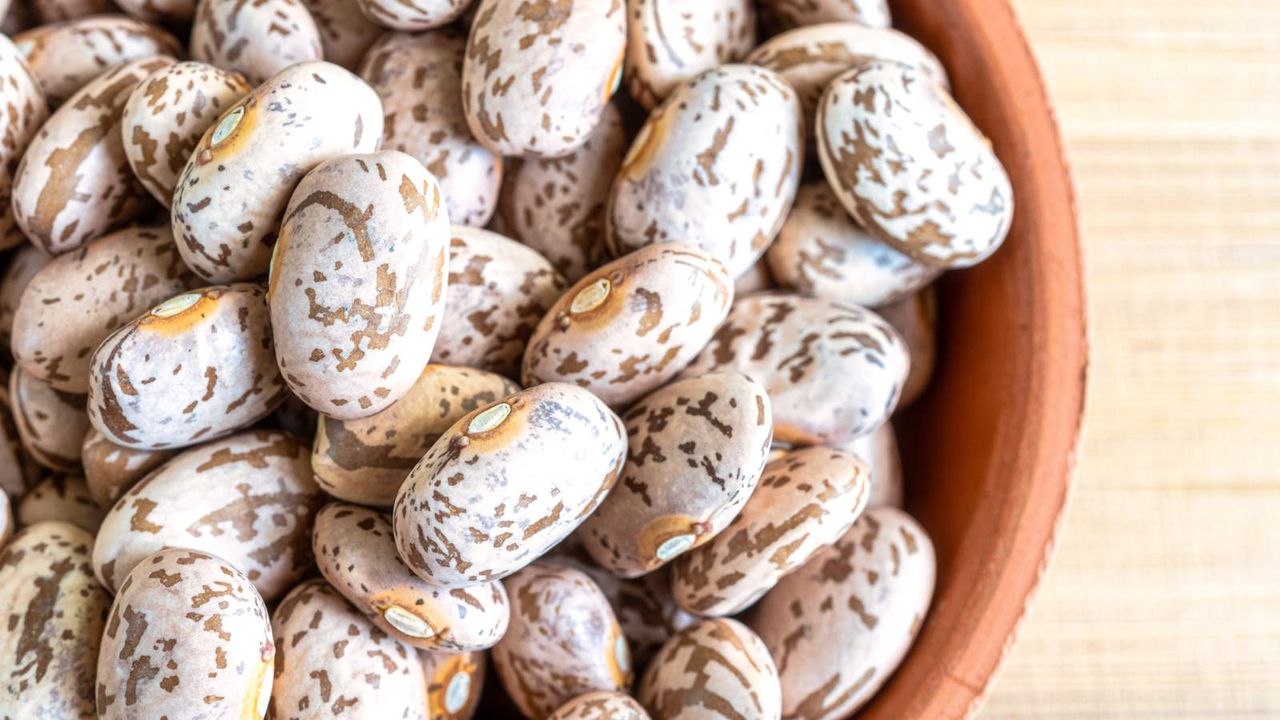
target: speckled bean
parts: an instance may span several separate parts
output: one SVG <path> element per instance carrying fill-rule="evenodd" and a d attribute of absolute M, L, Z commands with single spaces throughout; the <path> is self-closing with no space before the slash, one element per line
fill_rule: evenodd
<path fill-rule="evenodd" d="M 878 308 L 877 312 L 897 330 L 907 347 L 910 358 L 910 370 L 904 383 L 899 408 L 911 405 L 924 393 L 932 379 L 937 360 L 936 355 L 937 297 L 934 288 L 930 286 L 892 304 Z"/>
<path fill-rule="evenodd" d="M 124 108 L 121 124 L 125 155 L 139 182 L 166 208 L 170 205 L 178 177 L 203 134 L 229 106 L 247 94 L 252 89 L 241 75 L 198 62 L 180 62 L 159 70 L 135 88 Z"/>
<path fill-rule="evenodd" d="M 650 720 L 650 716 L 638 702 L 623 692 L 596 691 L 580 695 L 560 707 L 547 720 Z"/>
<path fill-rule="evenodd" d="M 860 437 L 840 448 L 856 455 L 870 470 L 871 492 L 867 507 L 889 506 L 903 508 L 905 494 L 903 472 L 897 439 L 893 423 L 887 421 L 871 434 Z"/>
<path fill-rule="evenodd" d="M 111 333 L 165 299 L 190 286 L 194 279 L 178 254 L 168 228 L 130 227 L 96 239 L 76 250 L 59 256 L 44 265 L 30 280 L 14 317 L 11 347 L 16 360 L 25 371 L 63 391 L 79 394 L 88 392 L 91 358 L 94 349 Z"/>
<path fill-rule="evenodd" d="M 295 720 L 329 718 L 369 720 L 425 720 L 423 667 L 416 652 L 385 633 L 353 609 L 338 592 L 321 579 L 306 581 L 287 594 L 272 615 L 272 629 L 277 642 L 269 715 L 276 720 Z"/>
<path fill-rule="evenodd" d="M 433 362 L 478 368 L 514 377 L 519 374 L 521 358 L 535 328 L 565 288 L 565 281 L 546 259 L 532 249 L 490 231 L 454 225 L 450 245 L 449 276 L 444 322 L 432 356 Z"/>
<path fill-rule="evenodd" d="M 667 243 L 648 246 L 603 266 L 585 276 L 560 297 L 540 321 L 526 348 L 522 369 L 525 386 L 552 381 L 571 382 L 589 390 L 613 407 L 624 407 L 673 378 L 704 347 L 727 314 L 733 297 L 732 280 L 723 265 L 711 255 L 681 244 Z"/>
<path fill-rule="evenodd" d="M 463 101 L 468 121 L 476 138 L 500 154 L 545 157 L 560 157 L 584 145 L 621 80 L 626 41 L 624 0 L 558 0 L 554 6 L 548 2 L 529 3 L 524 0 L 481 0 L 470 32 L 463 72 Z"/>
<path fill-rule="evenodd" d="M 563 565 L 548 563 L 535 563 L 505 580 L 511 595 L 511 622 L 507 633 L 491 652 L 499 680 L 525 716 L 534 720 L 545 718 L 564 703 L 581 694 L 595 690 L 624 691 L 631 686 L 633 672 L 628 645 L 606 597 L 586 574 Z"/>
<path fill-rule="evenodd" d="M 279 597 L 313 568 L 311 546 L 312 520 L 324 497 L 312 479 L 306 447 L 291 435 L 277 431 L 251 431 L 197 447 L 175 456 L 125 493 L 104 518 L 94 550 L 95 573 L 108 589 L 120 588 L 125 577 L 144 557 L 165 545 L 217 552 L 247 577 L 267 601 Z"/>
<path fill-rule="evenodd" d="M 249 580 L 219 557 L 186 548 L 167 548 L 145 558 L 124 581 L 112 605 L 98 658 L 96 703 L 99 718 L 111 720 L 145 717 L 261 718 L 266 711 L 271 693 L 275 645 L 266 607 Z"/>
<path fill-rule="evenodd" d="M 456 653 L 419 651 L 427 687 L 427 720 L 470 720 L 475 715 L 483 692 L 486 673 L 485 655 L 480 652 Z"/>
<path fill-rule="evenodd" d="M 767 25 L 779 29 L 785 29 L 836 21 L 848 21 L 875 28 L 886 28 L 892 25 L 888 0 L 758 0 L 761 13 Z"/>
<path fill-rule="evenodd" d="M 52 257 L 37 247 L 24 241 L 9 257 L 0 278 L 0 347 L 11 348 L 12 329 L 15 315 L 24 292 L 37 272 L 51 261 Z"/>
<path fill-rule="evenodd" d="M 16 224 L 11 203 L 11 189 L 17 167 L 26 148 L 48 117 L 48 108 L 39 83 L 28 67 L 18 47 L 6 36 L 0 34 L 0 87 L 5 88 L 0 115 L 0 250 L 26 244 L 24 235 Z M 4 332 L 4 321 L 0 318 L 0 333 Z M 6 278 L 13 272 L 10 268 L 6 273 Z"/>
<path fill-rule="evenodd" d="M 627 0 L 628 18 L 627 62 L 624 75 L 630 95 L 648 110 L 664 100 L 677 85 L 702 72 L 724 64 L 740 61 L 756 44 L 756 14 L 753 0 L 705 0 L 693 3 L 670 2 L 666 0 Z"/>
<path fill-rule="evenodd" d="M 383 27 L 369 20 L 361 10 L 358 3 L 351 0 L 301 0 L 317 26 L 325 60 L 355 72 L 366 52 L 385 32 Z"/>
<path fill-rule="evenodd" d="M 189 47 L 192 59 L 241 74 L 253 85 L 259 85 L 292 65 L 325 59 L 319 29 L 305 5 L 298 0 L 200 0 L 192 27 Z"/>
<path fill-rule="evenodd" d="M 509 610 L 507 593 L 501 582 L 495 581 L 470 587 L 447 590 L 427 583 L 412 573 L 398 557 L 390 519 L 382 512 L 345 503 L 330 503 L 317 514 L 313 536 L 313 550 L 322 575 L 353 605 L 379 627 L 400 641 L 417 648 L 458 652 L 487 649 L 497 643 L 507 630 Z"/>
<path fill-rule="evenodd" d="M 176 450 L 147 451 L 128 448 L 111 442 L 91 426 L 82 446 L 81 460 L 89 495 L 102 510 L 110 510 L 118 498 L 144 477 L 176 454 Z"/>
<path fill-rule="evenodd" d="M 117 15 L 76 16 L 75 18 L 40 26 L 17 35 L 13 38 L 52 107 L 61 104 L 92 80 L 109 70 L 131 62 L 159 55 L 178 57 L 182 52 L 182 44 L 173 36 L 156 25 Z"/>
<path fill-rule="evenodd" d="M 27 456 L 24 450 L 14 421 L 8 389 L 8 379 L 6 373 L 0 368 L 0 487 L 11 497 L 15 499 L 19 497 L 36 482 L 42 473 L 41 468 Z"/>
<path fill-rule="evenodd" d="M 148 76 L 174 61 L 162 56 L 139 60 L 114 68 L 85 84 L 70 100 L 52 114 L 28 146 L 14 177 L 12 200 L 16 221 L 31 241 L 50 254 L 66 253 L 144 213 L 151 205 L 151 197 L 130 171 L 121 137 L 122 111 L 132 90 Z"/>
<path fill-rule="evenodd" d="M 152 450 L 187 446 L 219 438 L 253 423 L 270 413 L 283 399 L 284 387 L 274 356 L 264 288 L 250 283 L 193 290 L 165 301 L 106 338 L 92 356 L 89 401 L 90 420 L 108 439 L 130 448 Z"/>
<path fill-rule="evenodd" d="M 934 548 L 925 530 L 909 516 L 895 508 L 871 508 L 839 542 L 811 559 L 802 569 L 784 579 L 753 611 L 749 622 L 771 650 L 780 670 L 784 716 L 836 720 L 853 715 L 875 694 L 902 661 L 920 629 L 931 600 L 936 572 Z"/>
<path fill-rule="evenodd" d="M 503 578 L 533 561 L 573 531 L 599 504 L 613 486 L 625 458 L 626 445 L 621 421 L 599 399 L 579 387 L 551 382 L 525 390 L 466 415 L 444 434 L 411 472 L 398 493 L 394 515 L 395 534 L 401 558 L 418 575 L 432 584 L 455 588 Z"/>
<path fill-rule="evenodd" d="M 910 364 L 906 348 L 899 334 L 878 315 L 861 307 L 787 293 L 763 293 L 740 299 L 710 344 L 684 372 L 685 377 L 732 368 L 753 378 L 767 388 L 773 408 L 775 440 L 795 444 L 827 443 L 839 445 L 871 432 L 889 417 L 895 407 Z"/>
<path fill-rule="evenodd" d="M 201 138 L 181 174 L 174 195 L 171 218 L 180 253 L 193 271 L 212 283 L 251 279 L 268 271 L 272 238 L 295 185 L 307 172 L 325 160 L 345 154 L 372 152 L 382 136 L 382 108 L 376 93 L 352 73 L 332 63 L 308 62 L 287 67 L 230 108 Z"/>
<path fill-rule="evenodd" d="M 24 449 L 31 458 L 44 467 L 57 471 L 70 471 L 79 468 L 81 445 L 90 427 L 86 409 L 86 397 L 61 391 L 24 371 L 21 367 L 15 367 L 10 374 L 9 390 L 15 424 Z"/>
<path fill-rule="evenodd" d="M 705 544 L 727 527 L 749 499 L 764 467 L 772 436 L 772 417 L 766 390 L 745 376 L 737 373 L 715 373 L 672 383 L 636 402 L 623 416 L 629 443 L 628 456 L 618 485 L 579 530 L 584 546 L 599 565 L 625 578 L 649 573 L 685 552 Z"/>
<path fill-rule="evenodd" d="M 633 143 L 614 182 L 609 208 L 607 238 L 609 250 L 617 256 L 654 243 L 677 241 L 696 246 L 722 261 L 734 278 L 742 274 L 762 255 L 779 230 L 795 197 L 803 158 L 804 136 L 799 103 L 793 90 L 778 74 L 752 65 L 725 65 L 701 74 L 676 88 L 662 105 L 653 111 Z"/>
<path fill-rule="evenodd" d="M 89 560 L 94 535 L 73 525 L 60 522 L 40 522 L 19 532 L 0 553 L 0 615 L 9 631 L 0 635 L 0 695 L 0 706 L 9 718 L 93 718 L 95 671 L 103 629 L 111 599 L 94 578 Z"/>
<path fill-rule="evenodd" d="M 520 386 L 503 376 L 471 368 L 431 364 L 427 366 L 408 393 L 385 410 L 371 417 L 345 421 L 325 416 L 319 421 L 312 453 L 312 465 L 318 483 L 329 494 L 350 502 L 387 507 L 391 506 L 402 483 L 416 464 L 438 439 L 459 419 L 478 408 L 498 401 L 520 390 Z"/>
<path fill-rule="evenodd" d="M 665 720 L 736 720 L 743 717 L 758 720 L 781 720 L 781 693 L 777 669 L 763 641 L 746 626 L 732 619 L 707 619 L 687 628 L 668 641 L 648 667 L 638 686 L 637 698 L 653 717 Z"/>
<path fill-rule="evenodd" d="M 870 495 L 870 471 L 855 455 L 828 447 L 811 447 L 791 452 L 767 465 L 754 494 L 732 524 L 710 542 L 680 557 L 672 566 L 672 589 L 676 602 L 687 611 L 703 615 L 730 615 L 747 608 L 784 576 L 800 567 L 808 558 L 843 535 L 865 509 Z"/>
<path fill-rule="evenodd" d="M 272 258 L 268 296 L 276 361 L 293 394 L 324 415 L 344 420 L 370 416 L 383 410 L 406 394 L 426 366 L 442 324 L 448 266 L 449 223 L 437 182 L 415 158 L 396 150 L 370 154 L 348 155 L 323 162 L 301 179 L 288 204 Z"/>
<path fill-rule="evenodd" d="M 20 525 L 26 527 L 44 521 L 67 522 L 90 533 L 96 533 L 104 517 L 104 511 L 93 502 L 84 478 L 78 474 L 55 474 L 47 477 L 28 491 L 17 505 L 16 516 Z"/>

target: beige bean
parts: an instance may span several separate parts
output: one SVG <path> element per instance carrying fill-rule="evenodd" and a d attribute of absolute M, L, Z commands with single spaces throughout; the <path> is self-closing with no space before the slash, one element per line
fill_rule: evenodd
<path fill-rule="evenodd" d="M 630 448 L 619 484 L 578 531 L 587 551 L 598 564 L 624 578 L 648 573 L 708 541 L 724 530 L 748 501 L 764 467 L 772 436 L 772 414 L 765 389 L 740 373 L 714 373 L 671 383 L 637 402 L 623 415 Z"/>
<path fill-rule="evenodd" d="M 352 73 L 328 62 L 306 62 L 287 67 L 234 105 L 204 134 L 183 170 L 174 194 L 171 218 L 180 253 L 194 272 L 213 283 L 252 279 L 266 272 L 270 264 L 271 240 L 296 184 L 307 172 L 325 160 L 345 154 L 372 152 L 382 136 L 382 109 L 376 93 Z"/>
<path fill-rule="evenodd" d="M 661 386 L 682 370 L 710 340 L 716 328 L 727 315 L 733 296 L 732 280 L 722 264 L 707 253 L 674 242 L 648 246 L 594 270 L 568 289 L 539 322 L 524 354 L 522 376 L 525 386 L 554 381 L 574 383 L 589 390 L 616 409 L 625 406 Z"/>
<path fill-rule="evenodd" d="M 321 579 L 305 581 L 286 595 L 272 615 L 272 629 L 277 643 L 269 715 L 279 720 L 310 718 L 426 720 L 423 698 L 424 675 L 417 651 L 389 636 L 352 608 L 339 593 Z"/>
<path fill-rule="evenodd" d="M 120 65 L 88 82 L 49 118 L 29 145 L 13 179 L 12 200 L 16 221 L 28 238 L 48 254 L 65 253 L 141 215 L 151 207 L 151 198 L 129 170 L 121 137 L 121 114 L 132 90 L 148 76 L 174 61 L 161 55 Z"/>
<path fill-rule="evenodd" d="M 150 450 L 183 447 L 223 437 L 266 416 L 283 400 L 284 386 L 274 356 L 266 294 L 261 286 L 250 284 L 207 287 L 172 297 L 110 335 L 96 350 L 91 361 L 89 412 L 92 425 L 111 441 L 131 448 Z"/>
<path fill-rule="evenodd" d="M 272 259 L 268 294 L 276 361 L 292 392 L 309 406 L 326 415 L 345 420 L 366 417 L 382 411 L 406 394 L 427 364 L 442 324 L 448 266 L 449 223 L 438 183 L 417 160 L 397 150 L 347 156 L 324 161 L 302 178 L 288 204 Z"/>
<path fill-rule="evenodd" d="M 743 274 L 765 251 L 778 232 L 794 200 L 803 159 L 804 137 L 800 107 L 793 89 L 774 72 L 749 65 L 725 65 L 703 73 L 680 85 L 653 111 L 633 143 L 614 182 L 610 200 L 606 240 L 613 255 L 621 255 L 654 243 L 679 241 L 699 248 L 724 263 L 733 278 Z"/>
<path fill-rule="evenodd" d="M 301 0 L 316 24 L 325 60 L 355 72 L 369 48 L 384 34 L 384 28 L 368 19 L 361 11 L 357 2 L 346 0 Z"/>
<path fill-rule="evenodd" d="M 507 633 L 492 651 L 495 670 L 502 685 L 525 716 L 535 720 L 546 717 L 572 698 L 590 691 L 625 691 L 631 684 L 633 673 L 628 645 L 606 597 L 586 574 L 559 564 L 535 563 L 505 580 L 511 595 L 511 622 Z"/>
<path fill-rule="evenodd" d="M 471 26 L 463 72 L 463 101 L 468 121 L 475 137 L 499 154 L 558 158 L 582 146 L 589 137 L 621 80 L 626 41 L 625 12 L 622 1 L 561 2 L 553 11 L 549 5 L 531 6 L 523 0 L 480 0 L 475 20 Z"/>
<path fill-rule="evenodd" d="M 411 472 L 398 493 L 394 513 L 395 535 L 401 558 L 420 577 L 433 584 L 453 589 L 503 578 L 536 559 L 574 530 L 599 504 L 613 486 L 624 460 L 626 447 L 621 421 L 597 397 L 578 387 L 560 383 L 550 383 L 527 389 L 465 415 L 444 434 Z"/>
<path fill-rule="evenodd" d="M 686 378 L 713 371 L 736 370 L 753 378 L 767 389 L 773 406 L 775 440 L 796 445 L 823 443 L 839 445 L 872 431 L 888 418 L 896 406 L 910 363 L 903 340 L 886 321 L 865 308 L 787 293 L 763 293 L 740 299 L 710 344 L 683 373 Z"/>
<path fill-rule="evenodd" d="M 67 393 L 83 394 L 88 391 L 92 352 L 108 335 L 162 301 L 192 285 L 194 279 L 177 252 L 168 228 L 131 227 L 97 238 L 77 250 L 53 258 L 32 276 L 14 315 L 12 349 L 17 363 L 28 373 Z"/>
<path fill-rule="evenodd" d="M 313 539 L 313 550 L 322 575 L 353 605 L 381 629 L 402 642 L 421 649 L 460 652 L 487 649 L 497 643 L 507 630 L 509 610 L 507 593 L 501 582 L 495 581 L 470 587 L 448 590 L 429 584 L 412 573 L 398 557 L 390 519 L 382 512 L 349 504 L 330 503 L 316 517 Z"/>
<path fill-rule="evenodd" d="M 252 431 L 190 449 L 176 456 L 136 484 L 117 501 L 103 521 L 94 550 L 95 573 L 108 589 L 119 589 L 127 574 L 148 554 L 167 546 L 219 552 L 232 566 L 243 572 L 267 601 L 276 599 L 312 570 L 311 538 L 313 518 L 324 498 L 311 476 L 306 448 L 292 435 L 277 431 Z"/>
<path fill-rule="evenodd" d="M 329 494 L 349 502 L 386 507 L 391 506 L 402 483 L 419 460 L 455 422 L 476 409 L 498 401 L 520 390 L 520 386 L 505 377 L 477 369 L 433 364 L 427 366 L 408 393 L 383 411 L 370 417 L 345 421 L 326 416 L 320 419 L 312 452 L 312 466 L 318 483 Z"/>
<path fill-rule="evenodd" d="M 61 105 L 92 80 L 109 70 L 140 60 L 162 55 L 177 57 L 182 54 L 182 44 L 173 36 L 156 25 L 117 15 L 101 15 L 85 16 L 78 14 L 22 32 L 13 38 L 51 106 Z"/>
<path fill-rule="evenodd" d="M 247 94 L 252 89 L 242 75 L 198 62 L 180 62 L 162 69 L 150 76 L 133 90 L 124 108 L 121 124 L 125 154 L 138 181 L 166 208 L 170 206 L 178 177 L 203 134 L 229 106 Z"/>
<path fill-rule="evenodd" d="M 48 107 L 38 81 L 27 65 L 20 49 L 6 36 L 0 34 L 0 86 L 5 88 L 0 115 L 0 251 L 20 245 L 26 247 L 25 237 L 15 221 L 11 200 L 11 191 L 16 169 L 26 148 L 48 117 Z M 0 305 L 0 335 L 4 333 L 5 324 L 2 305 Z M 12 274 L 15 260 L 10 259 L 11 266 L 6 271 L 6 279 Z"/>
<path fill-rule="evenodd" d="M 79 468 L 81 448 L 84 438 L 90 428 L 86 407 L 86 396 L 63 392 L 24 371 L 21 367 L 15 367 L 10 375 L 9 390 L 13 416 L 20 440 L 27 454 L 40 465 L 55 471 L 71 471 Z"/>
<path fill-rule="evenodd" d="M 753 610 L 749 622 L 772 652 L 780 670 L 784 715 L 819 720 L 839 720 L 857 712 L 879 689 L 903 660 L 923 622 L 931 601 L 936 573 L 935 551 L 926 531 L 910 516 L 892 507 L 871 508 L 843 538 L 779 583 Z"/>
<path fill-rule="evenodd" d="M 880 315 L 895 328 L 904 340 L 910 356 L 910 371 L 904 383 L 899 408 L 911 405 L 924 393 L 932 379 L 937 360 L 936 356 L 937 294 L 931 285 L 910 296 L 878 309 Z"/>
<path fill-rule="evenodd" d="M 243 75 L 254 86 L 260 85 L 290 66 L 324 59 L 320 31 L 306 6 L 298 0 L 259 0 L 252 2 L 237 0 L 199 0 L 189 44 L 192 59 Z"/>
<path fill-rule="evenodd" d="M 687 611 L 702 615 L 730 615 L 749 607 L 783 577 L 801 566 L 808 558 L 843 535 L 867 506 L 870 494 L 870 472 L 864 463 L 850 453 L 825 447 L 811 447 L 791 452 L 767 465 L 754 494 L 732 524 L 710 542 L 680 557 L 672 566 L 672 589 L 676 602 Z"/>
<path fill-rule="evenodd" d="M 669 720 L 733 720 L 737 718 L 751 718 L 755 720 L 779 720 L 781 716 L 781 694 L 777 669 L 767 648 L 757 635 L 741 623 L 730 619 L 707 619 L 685 629 L 668 641 L 648 667 L 638 686 L 637 698 L 653 717 Z"/>
<path fill-rule="evenodd" d="M 603 240 L 606 210 L 612 182 L 626 152 L 628 141 L 621 114 L 615 104 L 609 104 L 585 144 L 564 157 L 511 159 L 507 163 L 507 176 L 502 186 L 498 219 L 507 233 L 544 255 L 569 282 L 575 282 L 599 264 L 604 253 Z"/>
<path fill-rule="evenodd" d="M 86 718 L 94 716 L 95 672 L 103 630 L 111 598 L 94 579 L 89 560 L 94 535 L 78 527 L 62 522 L 40 522 L 19 532 L 0 553 L 0 617 L 5 617 L 9 631 L 0 634 L 0 675 L 6 679 L 0 686 L 0 705 L 11 718 Z"/>
<path fill-rule="evenodd" d="M 490 231 L 454 225 L 450 244 L 449 277 L 444 322 L 432 356 L 432 362 L 477 368 L 514 377 L 519 374 L 521 358 L 536 326 L 564 291 L 565 281 L 546 259 L 534 250 Z"/>
<path fill-rule="evenodd" d="M 168 547 L 142 559 L 135 571 L 128 575 L 115 598 L 102 640 L 97 669 L 97 716 L 111 720 L 144 717 L 222 717 L 261 718 L 266 712 L 271 693 L 275 645 L 265 603 L 244 575 L 217 556 L 191 549 Z"/>
<path fill-rule="evenodd" d="M 886 422 L 871 434 L 862 436 L 840 448 L 856 455 L 870 470 L 871 492 L 867 507 L 889 506 L 903 508 L 905 491 L 901 459 L 893 422 Z"/>
<path fill-rule="evenodd" d="M 13 321 L 23 294 L 37 272 L 51 261 L 52 257 L 37 247 L 24 241 L 8 258 L 8 262 L 0 276 L 0 347 L 11 348 Z"/>

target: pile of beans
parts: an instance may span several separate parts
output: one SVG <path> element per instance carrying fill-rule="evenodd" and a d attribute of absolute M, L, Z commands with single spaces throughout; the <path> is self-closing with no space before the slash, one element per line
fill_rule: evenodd
<path fill-rule="evenodd" d="M 947 72 L 930 50 L 892 28 L 885 0 L 0 0 L 0 250 L 0 341 L 6 349 L 0 412 L 0 718 L 216 718 L 845 718 L 869 701 L 903 659 L 928 612 L 936 571 L 932 541 L 903 506 L 902 472 L 891 417 L 922 394 L 934 369 L 934 279 L 987 258 L 1002 244 L 1013 216 L 1010 182 L 987 141 L 949 96 Z"/>

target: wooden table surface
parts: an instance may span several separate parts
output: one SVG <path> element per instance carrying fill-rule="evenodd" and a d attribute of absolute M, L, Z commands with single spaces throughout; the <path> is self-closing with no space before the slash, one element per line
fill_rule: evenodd
<path fill-rule="evenodd" d="M 1035 606 L 981 716 L 985 718 L 1280 718 L 1280 0 L 1014 0 L 1054 97 L 1076 177 L 1088 270 L 1093 351 L 1088 416 L 1074 496 L 1056 554 Z"/>

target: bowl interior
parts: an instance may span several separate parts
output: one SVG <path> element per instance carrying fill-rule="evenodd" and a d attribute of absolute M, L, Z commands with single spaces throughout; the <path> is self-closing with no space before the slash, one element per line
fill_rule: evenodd
<path fill-rule="evenodd" d="M 939 285 L 939 370 L 927 394 L 900 419 L 909 509 L 929 529 L 939 553 L 939 573 L 933 608 L 909 657 L 860 718 L 959 718 L 974 713 L 1010 643 L 1047 561 L 1066 498 L 1082 414 L 1087 356 L 1081 263 L 1073 191 L 1052 111 L 1039 72 L 1012 10 L 1004 0 L 894 0 L 894 23 L 935 51 L 948 68 L 957 99 L 989 137 L 1010 174 L 1015 192 L 1015 218 L 1007 242 L 994 257 L 972 270 L 948 274 Z"/>

